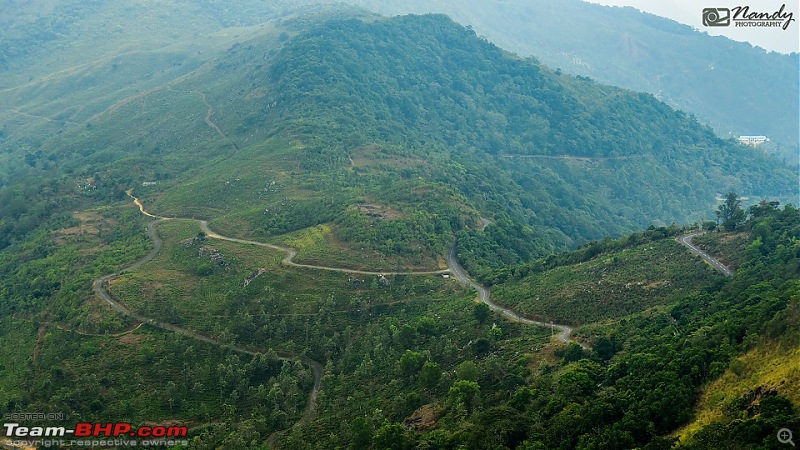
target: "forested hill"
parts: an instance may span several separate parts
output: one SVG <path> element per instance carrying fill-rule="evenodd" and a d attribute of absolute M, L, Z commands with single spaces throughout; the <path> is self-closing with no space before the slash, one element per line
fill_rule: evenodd
<path fill-rule="evenodd" d="M 385 2 L 378 0 L 362 0 L 357 3 L 382 14 L 445 13 L 460 23 L 474 27 L 475 31 L 501 47 L 522 55 L 534 55 L 548 65 L 572 74 L 588 76 L 607 83 L 653 94 L 670 105 L 697 115 L 701 121 L 710 123 L 720 135 L 765 134 L 784 145 L 784 154 L 797 165 L 798 123 L 798 54 L 779 54 L 719 36 L 709 36 L 704 31 L 628 7 L 611 7 L 579 0 L 508 0 L 500 1 L 466 0 L 455 2 L 444 0 L 410 0 L 402 2 Z M 791 40 L 798 30 L 772 30 Z M 694 11 L 700 17 L 703 5 L 697 4 Z"/>
<path fill-rule="evenodd" d="M 733 190 L 757 196 L 793 195 L 796 177 L 752 150 L 715 137 L 711 129 L 647 95 L 603 85 L 586 78 L 563 75 L 531 59 L 518 59 L 439 14 L 368 21 L 354 19 L 333 21 L 291 40 L 275 57 L 268 70 L 267 86 L 277 106 L 272 111 L 295 136 L 301 135 L 310 152 L 327 161 L 339 161 L 366 145 L 390 146 L 424 159 L 427 163 L 403 169 L 405 179 L 421 177 L 456 187 L 489 217 L 511 216 L 516 224 L 531 225 L 555 249 L 649 225 L 696 220 L 713 206 L 713 193 Z M 503 221 L 497 235 L 476 237 L 473 245 L 493 251 L 476 250 L 475 258 L 496 257 L 498 247 L 523 249 L 528 235 Z M 510 254 L 503 263 L 514 262 L 519 255 Z"/>
<path fill-rule="evenodd" d="M 169 83 L 131 96 L 30 152 L 16 168 L 30 180 L 52 180 L 55 172 L 64 171 L 120 195 L 119 186 L 133 186 L 156 179 L 159 186 L 141 190 L 154 210 L 171 216 L 206 216 L 222 229 L 235 228 L 243 235 L 269 237 L 324 223 L 337 223 L 333 231 L 345 244 L 367 242 L 367 246 L 384 253 L 413 252 L 441 255 L 459 232 L 459 256 L 474 274 L 610 235 L 620 235 L 655 224 L 685 223 L 706 218 L 716 194 L 731 191 L 757 198 L 795 198 L 797 176 L 752 149 L 717 138 L 709 128 L 647 95 L 600 84 L 588 78 L 564 75 L 535 61 L 510 55 L 441 14 L 390 18 L 293 19 L 264 35 L 232 46 L 221 56 Z M 358 204 L 375 203 L 395 209 L 392 220 L 368 220 Z M 479 214 L 496 222 L 486 233 L 476 233 Z M 18 235 L 12 222 L 2 225 Z"/>
<path fill-rule="evenodd" d="M 408 250 L 410 242 L 422 243 L 428 255 L 441 254 L 460 230 L 459 251 L 469 269 L 494 268 L 611 235 L 620 235 L 655 224 L 687 223 L 706 218 L 716 194 L 731 191 L 757 198 L 793 197 L 797 188 L 794 174 L 750 148 L 716 137 L 710 128 L 648 95 L 599 84 L 587 78 L 564 75 L 532 59 L 519 59 L 474 34 L 442 14 L 385 18 L 336 18 L 325 22 L 303 21 L 285 22 L 286 32 L 233 45 L 225 54 L 159 92 L 147 93 L 90 122 L 85 129 L 50 141 L 40 157 L 90 177 L 98 174 L 108 185 L 131 185 L 156 178 L 162 181 L 154 208 L 172 216 L 213 213 L 219 227 L 234 226 L 250 235 L 272 236 L 327 222 L 338 222 L 334 231 L 342 241 L 361 242 L 367 230 L 374 250 L 392 253 Z M 393 220 L 366 223 L 356 206 L 364 202 L 391 206 L 400 212 Z M 479 214 L 496 222 L 488 233 L 475 233 Z M 201 119 L 210 104 L 218 134 Z M 242 179 L 229 188 L 219 189 L 221 182 Z M 273 181 L 287 189 L 262 188 Z M 192 113 L 192 121 L 178 119 Z"/>
<path fill-rule="evenodd" d="M 689 424 L 700 387 L 707 386 L 709 401 L 696 406 L 717 416 L 701 418 L 684 434 L 693 448 L 772 446 L 777 427 L 797 428 L 797 382 L 759 375 L 766 362 L 796 358 L 800 211 L 775 204 L 797 199 L 797 175 L 748 147 L 716 137 L 708 127 L 646 95 L 602 85 L 508 54 L 442 15 L 379 18 L 344 13 L 282 16 L 273 26 L 218 38 L 226 50 L 207 56 L 186 45 L 154 58 L 103 59 L 0 90 L 0 146 L 0 343 L 0 414 L 50 410 L 84 422 L 123 421 L 139 425 L 176 424 L 189 428 L 190 448 L 263 448 L 274 439 L 280 448 L 668 448 L 678 427 Z M 712 216 L 716 194 L 729 191 L 765 200 L 748 214 L 730 206 L 735 233 L 718 233 L 695 240 L 736 264 L 736 275 L 724 279 L 672 239 L 682 225 Z M 449 253 L 454 240 L 458 263 L 491 288 L 494 301 L 518 309 L 500 316 L 480 302 Z M 576 326 L 571 336 L 593 350 L 551 342 L 554 329 L 505 319 L 519 314 Z M 562 256 L 535 257 L 654 224 L 650 230 L 617 241 L 601 240 Z M 741 374 L 745 390 L 715 381 Z M 50 43 L 13 58 L 49 55 Z M 167 65 L 140 84 L 128 82 Z M 533 284 L 555 295 L 533 295 Z M 787 363 L 774 373 L 795 374 Z M 153 2 L 153 18 L 165 13 Z"/>
<path fill-rule="evenodd" d="M 332 131 L 353 133 L 351 119 L 369 127 L 360 131 L 362 140 L 373 140 L 402 127 L 405 135 L 409 132 L 453 146 L 467 145 L 492 154 L 565 155 L 599 157 L 654 154 L 671 158 L 678 149 L 699 145 L 718 153 L 724 145 L 711 131 L 648 95 L 596 84 L 591 79 L 560 76 L 534 59 L 520 60 L 440 15 L 403 17 L 367 23 L 356 19 L 331 23 L 296 39 L 282 51 L 269 71 L 276 99 L 296 119 L 320 118 L 320 124 L 337 127 Z"/>

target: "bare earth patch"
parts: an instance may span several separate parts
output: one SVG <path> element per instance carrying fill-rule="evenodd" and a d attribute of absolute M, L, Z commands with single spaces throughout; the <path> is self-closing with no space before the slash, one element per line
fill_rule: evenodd
<path fill-rule="evenodd" d="M 79 244 L 82 248 L 81 253 L 95 253 L 102 244 L 99 237 L 101 230 L 110 228 L 116 225 L 116 221 L 91 211 L 79 211 L 72 213 L 73 218 L 79 221 L 78 225 L 53 231 L 56 244 L 62 246 L 73 244 Z"/>
<path fill-rule="evenodd" d="M 358 204 L 359 210 L 365 214 L 370 217 L 383 219 L 386 220 L 398 219 L 403 217 L 402 212 L 396 210 L 389 207 L 376 204 Z"/>
<path fill-rule="evenodd" d="M 139 342 L 144 339 L 144 336 L 131 333 L 128 333 L 118 338 L 118 342 L 125 345 L 138 345 Z"/>
<path fill-rule="evenodd" d="M 415 411 L 407 418 L 403 422 L 403 427 L 408 430 L 425 431 L 436 428 L 437 422 L 444 409 L 442 406 L 434 404 L 426 404 Z"/>

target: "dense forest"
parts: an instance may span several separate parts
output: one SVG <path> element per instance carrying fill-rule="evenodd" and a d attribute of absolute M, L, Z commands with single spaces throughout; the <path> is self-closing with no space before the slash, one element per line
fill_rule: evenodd
<path fill-rule="evenodd" d="M 650 93 L 671 106 L 696 115 L 702 123 L 710 123 L 718 134 L 725 137 L 754 134 L 767 134 L 776 144 L 769 149 L 794 166 L 798 164 L 798 100 L 798 53 L 783 54 L 704 33 L 710 29 L 687 25 L 637 10 L 633 7 L 610 7 L 578 0 L 552 2 L 545 0 L 511 0 L 500 2 L 466 0 L 455 3 L 442 0 L 408 1 L 400 3 L 362 0 L 359 4 L 383 14 L 444 13 L 503 48 L 523 56 L 535 56 L 548 66 L 617 86 Z M 747 86 L 747 90 L 726 88 L 726 86 Z M 702 7 L 697 6 L 698 26 Z"/>
<path fill-rule="evenodd" d="M 796 176 L 775 159 L 718 136 L 691 116 L 645 95 L 553 70 L 533 58 L 518 58 L 441 15 L 385 18 L 342 10 L 294 15 L 279 9 L 261 11 L 276 21 L 262 30 L 211 0 L 220 22 L 242 26 L 242 37 L 216 36 L 224 49 L 207 60 L 181 43 L 156 57 L 121 55 L 0 92 L 1 97 L 30 114 L 3 123 L 0 175 L 0 336 L 5 345 L 0 348 L 0 412 L 59 411 L 76 420 L 187 424 L 193 448 L 266 448 L 268 440 L 284 448 L 646 448 L 773 447 L 775 426 L 799 427 L 797 378 L 760 377 L 756 368 L 771 356 L 797 347 L 800 211 L 786 201 L 796 199 Z M 450 251 L 474 278 L 491 289 L 493 299 L 532 319 L 576 326 L 568 346 L 555 340 L 554 329 L 511 321 L 476 300 L 475 289 L 444 273 Z M 734 277 L 724 278 L 674 240 L 715 214 L 719 217 L 696 242 L 736 269 Z M 2 55 L 19 61 L 43 53 L 58 40 L 41 36 L 41 46 Z M 162 68 L 138 85 L 127 83 L 148 67 L 146 60 Z M 48 98 L 46 89 L 67 91 L 83 84 L 96 87 Z M 733 191 L 764 201 L 749 208 Z M 98 3 L 88 3 L 75 17 L 91 16 Z M 309 391 L 321 385 L 316 403 L 309 403 Z M 86 78 L 95 63 L 106 74 Z M 719 209 L 714 196 L 731 191 Z"/>
<path fill-rule="evenodd" d="M 619 234 L 654 223 L 685 222 L 693 216 L 685 211 L 702 211 L 704 192 L 737 190 L 762 195 L 770 191 L 791 192 L 792 175 L 772 161 L 713 135 L 712 130 L 649 96 L 601 85 L 582 77 L 561 76 L 533 60 L 518 60 L 442 16 L 421 16 L 374 22 L 354 20 L 332 22 L 293 41 L 283 48 L 269 70 L 276 113 L 303 133 L 307 153 L 323 164 L 336 164 L 360 146 L 377 142 L 386 147 L 386 170 L 402 156 L 438 163 L 426 170 L 425 165 L 397 170 L 408 184 L 417 175 L 458 188 L 479 209 L 497 215 L 496 228 L 479 236 L 464 235 L 459 241 L 460 254 L 472 273 L 482 274 L 481 265 L 495 266 L 525 261 L 551 247 L 560 249 L 610 234 Z M 722 173 L 731 171 L 751 174 L 736 181 Z M 657 193 L 672 192 L 676 198 L 665 198 Z M 720 180 L 705 185 L 702 179 Z"/>
<path fill-rule="evenodd" d="M 407 448 L 583 448 L 670 448 L 676 444 L 672 432 L 690 422 L 700 388 L 732 369 L 740 376 L 753 369 L 738 361 L 739 355 L 777 343 L 794 349 L 798 344 L 798 283 L 795 275 L 800 271 L 800 210 L 792 207 L 760 209 L 740 230 L 747 230 L 746 257 L 734 278 L 695 283 L 703 288 L 681 298 L 672 298 L 661 308 L 647 309 L 638 314 L 616 316 L 619 320 L 586 327 L 586 337 L 594 343 L 591 352 L 573 344 L 561 351 L 558 362 L 540 361 L 539 367 L 524 359 L 505 367 L 489 367 L 489 355 L 476 357 L 477 374 L 468 375 L 463 364 L 456 369 L 457 377 L 448 389 L 439 390 L 439 396 L 421 409 L 435 416 L 435 425 L 425 430 L 410 430 L 402 415 L 382 423 L 367 415 L 334 435 L 308 429 L 293 438 L 291 448 L 304 448 L 310 440 L 323 439 L 315 449 L 346 444 L 354 448 Z M 796 377 L 789 387 L 775 381 L 740 392 L 725 392 L 719 417 L 676 445 L 681 448 L 778 448 L 774 433 L 780 426 L 795 429 L 800 425 L 800 412 L 789 398 L 795 398 Z M 671 242 L 667 229 L 660 239 L 651 233 L 595 245 L 541 262 L 551 272 L 561 264 L 605 258 L 626 259 L 623 249 L 635 242 Z M 399 359 L 400 368 L 418 375 L 420 384 L 426 383 L 425 356 L 417 363 L 406 362 L 416 351 L 431 351 L 428 361 L 440 359 L 430 346 L 416 342 Z M 526 276 L 531 269 L 521 268 L 512 279 Z"/>

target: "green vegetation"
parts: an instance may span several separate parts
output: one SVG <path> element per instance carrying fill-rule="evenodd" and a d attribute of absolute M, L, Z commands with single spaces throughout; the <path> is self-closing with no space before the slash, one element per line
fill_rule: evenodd
<path fill-rule="evenodd" d="M 138 326 L 127 318 L 114 313 L 90 292 L 93 278 L 130 263 L 144 255 L 149 244 L 141 230 L 141 214 L 126 203 L 77 214 L 52 232 L 36 234 L 34 238 L 6 249 L 4 254 L 15 256 L 3 260 L 3 343 L 15 343 L 4 347 L 0 409 L 3 413 L 30 410 L 61 412 L 72 419 L 103 422 L 111 418 L 139 423 L 176 420 L 193 427 L 212 422 L 203 440 L 211 445 L 224 443 L 235 429 L 255 427 L 266 437 L 270 432 L 286 428 L 300 417 L 312 379 L 308 368 L 278 361 L 268 353 L 262 357 L 240 355 L 175 334 Z"/>
<path fill-rule="evenodd" d="M 383 14 L 444 13 L 503 48 L 523 56 L 533 56 L 560 72 L 592 78 L 600 82 L 651 93 L 669 105 L 697 116 L 701 122 L 710 123 L 721 137 L 764 133 L 779 144 L 759 147 L 756 151 L 768 151 L 795 167 L 798 163 L 798 97 L 798 54 L 781 54 L 717 36 L 709 36 L 704 31 L 628 7 L 612 7 L 576 0 L 554 2 L 521 0 L 490 2 L 479 0 L 463 0 L 456 3 L 445 0 L 410 0 L 398 3 L 379 0 L 362 0 L 358 4 Z M 698 6 L 694 12 L 700 17 L 702 6 Z"/>
<path fill-rule="evenodd" d="M 694 421 L 680 431 L 679 435 L 682 441 L 689 442 L 713 438 L 713 434 L 721 431 L 732 436 L 747 425 L 735 423 L 745 410 L 751 426 L 754 422 L 763 427 L 765 420 L 752 420 L 761 413 L 760 404 L 758 414 L 754 407 L 756 403 L 771 402 L 776 406 L 791 411 L 785 400 L 788 399 L 790 405 L 800 405 L 800 373 L 797 366 L 797 360 L 800 349 L 796 325 L 800 320 L 798 303 L 791 304 L 774 319 L 773 331 L 761 336 L 751 335 L 746 345 L 747 352 L 731 362 L 725 373 L 704 388 L 697 409 Z M 792 418 L 776 417 L 772 412 L 762 415 L 762 419 L 767 419 L 778 428 L 786 426 L 777 424 L 778 421 Z M 708 431 L 702 428 L 713 424 Z M 699 439 L 693 439 L 697 433 Z"/>
<path fill-rule="evenodd" d="M 732 202 L 734 238 L 725 232 L 699 239 L 738 264 L 737 275 L 724 280 L 672 240 L 683 230 L 672 224 L 706 218 L 715 192 L 741 192 L 761 196 L 793 195 L 797 177 L 768 158 L 714 136 L 708 127 L 648 96 L 561 74 L 532 60 L 515 58 L 442 16 L 396 18 L 276 15 L 287 19 L 263 29 L 253 27 L 213 58 L 195 54 L 185 66 L 149 55 L 139 69 L 162 67 L 155 76 L 115 94 L 118 84 L 83 77 L 108 61 L 45 76 L 0 92 L 3 103 L 41 116 L 35 126 L 16 121 L 0 139 L 0 338 L 5 345 L 0 373 L 0 412 L 61 411 L 77 420 L 146 422 L 174 420 L 192 427 L 192 448 L 261 448 L 272 435 L 285 448 L 593 448 L 666 446 L 675 431 L 690 423 L 700 390 L 729 371 L 747 374 L 785 333 L 796 318 L 799 210 L 764 201 L 744 213 Z M 722 412 L 692 428 L 683 444 L 703 446 L 727 429 L 744 444 L 762 443 L 778 420 L 796 424 L 796 396 L 774 388 L 775 379 L 748 375 L 746 384 L 723 384 Z M 297 267 L 283 263 L 284 252 L 215 238 L 198 227 L 201 218 L 218 234 L 297 247 L 299 262 L 385 271 L 440 268 L 454 241 L 458 259 L 502 301 L 532 316 L 581 325 L 574 335 L 591 348 L 554 343 L 548 328 L 513 323 L 475 301 L 475 292 L 447 277 L 427 274 L 379 276 Z M 116 272 L 106 291 L 137 314 L 182 329 L 171 332 L 117 313 L 91 289 L 95 280 Z M 145 217 L 124 194 L 131 188 L 151 213 L 170 218 L 152 226 L 163 245 L 149 262 L 124 270 L 152 251 Z M 314 381 L 312 358 L 324 367 L 315 416 L 301 422 Z M 756 398 L 734 390 L 761 383 L 770 388 L 767 401 L 751 415 Z M 46 51 L 50 43 L 44 36 L 29 50 L 2 56 L 20 63 Z M 648 230 L 614 240 L 609 238 L 652 224 Z M 114 80 L 137 78 L 135 69 Z M 221 6 L 219 21 L 232 19 Z M 37 97 L 46 85 L 55 91 Z"/>
<path fill-rule="evenodd" d="M 549 268 L 543 272 L 538 272 L 494 286 L 492 290 L 493 297 L 498 303 L 507 306 L 523 315 L 562 323 L 583 324 L 618 318 L 659 305 L 668 305 L 683 297 L 699 292 L 719 276 L 713 269 L 672 239 L 668 238 L 613 251 L 602 253 L 585 262 Z"/>
<path fill-rule="evenodd" d="M 296 430 L 287 440 L 288 448 L 308 448 L 309 441 L 317 443 L 314 448 L 324 448 L 346 443 L 371 442 L 376 449 L 389 433 L 409 448 L 495 448 L 499 445 L 511 448 L 669 448 L 675 443 L 671 435 L 676 429 L 690 421 L 699 388 L 730 370 L 747 378 L 754 368 L 736 358 L 751 348 L 774 348 L 776 338 L 789 347 L 783 353 L 790 356 L 798 350 L 795 330 L 798 285 L 794 277 L 800 267 L 796 241 L 800 231 L 800 210 L 789 206 L 748 222 L 747 227 L 753 230 L 770 226 L 767 234 L 776 245 L 767 253 L 751 254 L 731 280 L 714 277 L 702 288 L 668 300 L 663 306 L 625 317 L 610 324 L 597 324 L 583 328 L 582 334 L 594 344 L 590 354 L 573 345 L 565 350 L 560 365 L 545 362 L 522 377 L 522 384 L 505 385 L 512 376 L 514 365 L 506 366 L 506 375 L 488 383 L 482 378 L 473 384 L 474 370 L 462 365 L 455 371 L 460 380 L 449 386 L 446 399 L 422 408 L 407 416 L 405 424 L 434 419 L 436 429 L 401 426 L 371 416 L 368 409 L 363 418 L 345 429 L 333 427 L 317 432 L 309 426 L 302 435 Z M 692 436 L 678 444 L 680 448 L 716 448 L 721 445 L 733 448 L 774 447 L 774 432 L 781 427 L 796 427 L 800 422 L 793 384 L 779 388 L 783 372 L 790 383 L 797 383 L 791 362 L 773 373 L 776 378 L 750 378 L 715 398 L 724 413 L 694 428 Z M 412 375 L 423 366 L 420 352 L 409 351 L 399 354 L 397 379 Z M 580 258 L 584 251 L 565 255 L 565 259 Z M 656 241 L 647 245 L 665 245 L 672 241 Z M 749 242 L 757 242 L 758 236 L 750 235 Z"/>
<path fill-rule="evenodd" d="M 749 233 L 743 231 L 736 233 L 707 233 L 693 238 L 693 243 L 708 253 L 712 255 L 728 267 L 734 270 L 738 269 L 746 260 L 746 252 L 748 245 Z"/>
<path fill-rule="evenodd" d="M 747 219 L 747 214 L 741 207 L 741 199 L 739 199 L 736 193 L 731 192 L 726 195 L 725 201 L 718 207 L 716 213 L 718 220 L 726 231 L 732 231 L 741 225 Z"/>
<path fill-rule="evenodd" d="M 687 220 L 686 210 L 704 210 L 701 192 L 713 192 L 723 186 L 696 185 L 718 170 L 745 170 L 763 181 L 736 190 L 763 189 L 781 178 L 786 184 L 780 189 L 790 193 L 789 174 L 765 159 L 753 166 L 734 168 L 739 162 L 756 156 L 731 143 L 718 140 L 696 122 L 648 97 L 570 77 L 560 77 L 534 61 L 517 60 L 439 16 L 425 16 L 370 22 L 355 20 L 333 22 L 289 42 L 279 53 L 269 72 L 277 105 L 273 110 L 301 133 L 308 154 L 318 164 L 350 166 L 343 160 L 349 152 L 370 145 L 399 156 L 394 161 L 423 160 L 412 171 L 401 167 L 387 186 L 398 193 L 415 191 L 413 175 L 456 187 L 483 214 L 497 216 L 496 231 L 487 231 L 488 237 L 463 237 L 477 248 L 458 248 L 470 270 L 479 274 L 488 266 L 522 262 L 547 251 L 652 223 L 655 217 L 664 222 Z M 368 196 L 376 198 L 374 174 L 358 172 L 352 182 L 366 187 Z M 403 51 L 391 53 L 384 50 L 386 38 Z M 676 198 L 660 197 L 657 192 L 676 192 Z M 383 175 L 391 177 L 393 166 L 386 165 Z M 415 201 L 414 197 L 394 198 L 395 202 Z M 480 262 L 470 266 L 472 252 Z M 761 171 L 771 165 L 771 175 Z M 349 131 L 358 122 L 358 132 Z M 548 158 L 565 155 L 576 158 Z M 747 184 L 756 178 L 744 177 Z"/>
<path fill-rule="evenodd" d="M 136 190 L 151 210 L 166 216 L 213 218 L 211 226 L 232 235 L 268 238 L 322 224 L 334 225 L 330 242 L 337 250 L 352 247 L 404 259 L 417 264 L 442 256 L 458 233 L 457 250 L 466 267 L 477 276 L 590 241 L 644 227 L 696 220 L 710 207 L 713 192 L 734 190 L 761 196 L 791 195 L 794 175 L 769 159 L 714 136 L 709 129 L 651 97 L 555 73 L 534 60 L 518 60 L 440 15 L 382 20 L 337 19 L 320 24 L 286 21 L 285 29 L 299 32 L 289 39 L 272 28 L 259 37 L 232 47 L 221 57 L 172 82 L 130 97 L 79 128 L 47 141 L 32 156 L 24 175 L 40 185 L 56 170 L 69 174 L 62 181 L 70 197 L 77 194 L 101 201 L 121 195 L 118 187 L 155 183 Z M 392 217 L 376 217 L 359 205 L 376 205 L 397 213 Z M 483 233 L 475 226 L 481 214 L 495 220 Z M 53 189 L 36 188 L 42 194 L 28 203 L 37 206 Z M 317 255 L 334 253 L 318 247 Z"/>

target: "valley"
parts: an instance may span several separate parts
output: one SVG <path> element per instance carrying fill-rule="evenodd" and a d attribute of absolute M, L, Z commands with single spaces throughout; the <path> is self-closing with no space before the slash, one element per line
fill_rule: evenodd
<path fill-rule="evenodd" d="M 615 87 L 513 54 L 443 14 L 382 17 L 353 6 L 325 5 L 174 0 L 155 13 L 141 4 L 57 1 L 51 5 L 63 15 L 37 23 L 35 6 L 15 5 L 19 20 L 0 33 L 0 72 L 9 74 L 0 89 L 0 340 L 0 405 L 0 412 L 55 411 L 81 421 L 182 425 L 190 430 L 188 449 L 267 448 L 441 449 L 772 448 L 776 427 L 800 427 L 796 366 L 800 215 L 795 207 L 798 175 L 780 159 L 717 134 L 705 122 L 730 123 L 733 116 L 696 117 L 653 95 Z M 112 26 L 88 59 L 97 24 L 136 10 L 141 17 Z M 151 31 L 174 22 L 183 33 Z M 27 22 L 57 33 L 39 34 Z"/>
<path fill-rule="evenodd" d="M 477 291 L 477 301 L 484 303 L 492 310 L 514 322 L 559 330 L 556 338 L 566 344 L 570 343 L 571 327 L 551 322 L 547 323 L 528 319 L 509 309 L 492 302 L 488 289 L 474 282 L 457 262 L 453 248 L 449 252 L 447 258 L 448 268 L 444 270 L 413 272 L 391 272 L 387 273 L 364 271 L 333 267 L 308 265 L 295 263 L 293 259 L 298 253 L 290 248 L 253 241 L 227 237 L 211 231 L 206 220 L 200 220 L 162 217 L 148 212 L 140 200 L 132 195 L 132 191 L 128 191 L 128 195 L 143 215 L 157 220 L 148 223 L 147 232 L 153 243 L 153 250 L 135 263 L 113 274 L 103 276 L 94 281 L 94 288 L 98 295 L 115 310 L 139 322 L 135 328 L 121 334 L 127 334 L 138 329 L 142 324 L 181 334 L 197 341 L 226 348 L 234 352 L 254 356 L 265 352 L 228 343 L 224 343 L 207 335 L 141 315 L 114 300 L 107 290 L 113 280 L 121 274 L 133 271 L 152 260 L 161 251 L 163 243 L 156 230 L 157 223 L 165 221 L 196 221 L 204 234 L 203 238 L 216 239 L 242 244 L 262 247 L 286 253 L 286 257 L 280 261 L 284 265 L 310 269 L 378 276 L 383 279 L 387 275 L 427 275 L 448 273 L 453 275 L 458 281 Z M 314 418 L 323 376 L 323 365 L 319 362 L 309 358 L 287 352 L 280 351 L 273 354 L 280 360 L 298 361 L 310 367 L 314 375 L 314 381 L 303 415 L 297 424 L 307 424 Z M 691 238 L 700 233 L 691 233 L 680 237 L 678 241 L 727 276 L 732 276 L 732 272 L 712 257 L 691 244 Z M 578 343 L 584 351 L 592 350 L 582 343 Z M 272 443 L 278 435 L 274 433 L 267 441 Z"/>

